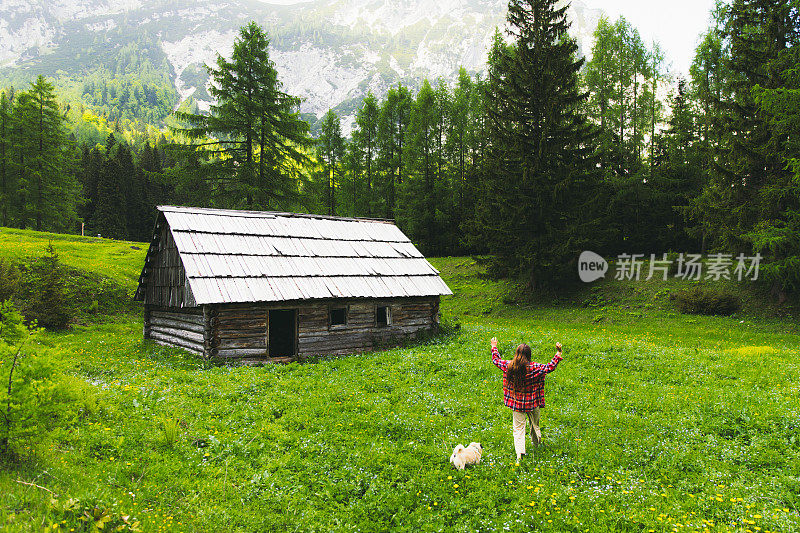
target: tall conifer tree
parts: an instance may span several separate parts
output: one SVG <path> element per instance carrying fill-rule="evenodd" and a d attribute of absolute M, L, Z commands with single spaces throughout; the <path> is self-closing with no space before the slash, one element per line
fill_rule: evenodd
<path fill-rule="evenodd" d="M 12 127 L 11 126 L 12 112 L 11 103 L 5 90 L 0 95 L 0 225 L 4 226 L 8 226 L 11 221 L 10 205 L 13 197 L 16 191 L 16 187 L 12 179 L 11 164 L 10 160 L 12 155 L 11 136 Z"/>
<path fill-rule="evenodd" d="M 371 91 L 363 101 L 361 107 L 357 113 L 353 138 L 353 146 L 355 156 L 359 158 L 359 166 L 364 171 L 365 189 L 365 196 L 364 203 L 366 216 L 372 216 L 374 202 L 373 193 L 375 170 L 375 160 L 377 152 L 378 123 L 380 110 L 377 100 Z"/>
<path fill-rule="evenodd" d="M 413 99 L 408 89 L 399 84 L 396 88 L 390 88 L 380 111 L 379 118 L 378 136 L 384 177 L 384 201 L 385 217 L 391 219 L 395 218 L 395 211 L 397 200 L 397 185 L 403 183 L 406 171 L 406 146 L 411 110 Z"/>
<path fill-rule="evenodd" d="M 709 248 L 731 254 L 761 252 L 775 267 L 765 267 L 765 273 L 772 276 L 778 288 L 798 285 L 800 266 L 797 239 L 799 192 L 788 162 L 797 159 L 796 147 L 791 142 L 792 128 L 779 118 L 785 111 L 784 105 L 776 107 L 771 97 L 782 95 L 790 97 L 783 104 L 791 103 L 791 85 L 797 69 L 796 47 L 800 45 L 800 16 L 795 2 L 788 0 L 733 0 L 730 4 L 720 6 L 716 14 L 717 23 L 698 49 L 692 72 L 696 89 L 704 108 L 704 133 L 709 169 L 709 180 L 693 207 L 701 229 L 710 237 Z"/>
<path fill-rule="evenodd" d="M 16 115 L 19 186 L 23 190 L 24 201 L 21 227 L 29 223 L 38 231 L 49 230 L 61 231 L 74 229 L 79 188 L 71 163 L 71 153 L 63 116 L 56 101 L 54 86 L 41 75 L 31 84 L 30 89 L 19 94 L 14 109 Z"/>
<path fill-rule="evenodd" d="M 195 143 L 190 147 L 199 154 L 203 163 L 194 172 L 195 178 L 213 183 L 214 203 L 220 206 L 259 209 L 274 209 L 291 204 L 297 197 L 297 185 L 294 177 L 307 159 L 301 148 L 310 145 L 307 123 L 300 119 L 298 108 L 300 99 L 283 92 L 274 64 L 269 57 L 269 39 L 261 27 L 253 21 L 242 28 L 234 43 L 231 61 L 218 55 L 216 67 L 208 67 L 212 85 L 209 92 L 216 100 L 209 115 L 176 112 L 176 117 L 190 126 L 175 130 Z"/>
<path fill-rule="evenodd" d="M 495 265 L 526 280 L 530 288 L 537 289 L 570 277 L 563 265 L 574 264 L 581 249 L 593 243 L 590 228 L 595 218 L 592 203 L 597 187 L 597 172 L 591 144 L 596 131 L 588 122 L 583 110 L 587 95 L 578 89 L 578 74 L 584 60 L 576 58 L 577 44 L 568 34 L 567 6 L 557 7 L 557 0 L 511 0 L 508 11 L 509 31 L 515 42 L 508 47 L 497 37 L 490 55 L 488 99 L 489 143 L 487 181 L 481 206 L 484 235 L 490 250 L 495 256 Z"/>
<path fill-rule="evenodd" d="M 439 203 L 435 192 L 437 176 L 438 117 L 436 95 L 428 80 L 424 80 L 423 84 L 413 104 L 409 128 L 410 136 L 408 164 L 410 174 L 404 185 L 404 195 L 403 208 L 397 210 L 402 215 L 402 226 L 409 229 L 412 238 L 421 244 L 426 254 L 438 253 L 437 241 L 436 214 Z"/>
<path fill-rule="evenodd" d="M 326 200 L 328 215 L 336 215 L 336 190 L 338 186 L 340 166 L 345 152 L 345 142 L 342 135 L 340 118 L 333 110 L 329 110 L 323 118 L 320 137 L 318 141 L 318 148 L 319 154 L 326 166 L 327 182 L 327 196 Z"/>

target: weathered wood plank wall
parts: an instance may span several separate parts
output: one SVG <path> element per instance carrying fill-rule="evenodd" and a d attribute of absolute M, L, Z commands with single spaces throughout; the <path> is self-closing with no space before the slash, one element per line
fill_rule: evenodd
<path fill-rule="evenodd" d="M 436 327 L 438 323 L 439 296 L 374 300 L 339 300 L 304 302 L 284 302 L 272 304 L 228 304 L 198 307 L 166 308 L 147 305 L 145 309 L 145 336 L 164 344 L 171 344 L 205 356 L 230 360 L 268 360 L 268 310 L 291 309 L 298 310 L 297 331 L 286 334 L 296 336 L 298 354 L 301 359 L 314 355 L 342 355 L 392 346 Z M 329 311 L 330 307 L 347 307 L 347 324 L 333 326 L 329 325 Z M 378 306 L 389 306 L 391 323 L 385 326 L 377 326 L 376 311 Z"/>
<path fill-rule="evenodd" d="M 156 252 L 147 258 L 145 266 L 146 290 L 144 301 L 149 304 L 166 307 L 192 307 L 196 305 L 192 296 L 188 281 L 174 240 L 167 224 L 163 220 L 157 231 L 158 235 Z"/>

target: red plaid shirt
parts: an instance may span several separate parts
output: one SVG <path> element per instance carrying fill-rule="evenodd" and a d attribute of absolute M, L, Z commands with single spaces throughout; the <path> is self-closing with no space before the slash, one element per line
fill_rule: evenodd
<path fill-rule="evenodd" d="M 525 380 L 525 387 L 520 392 L 514 389 L 512 383 L 508 380 L 507 371 L 510 361 L 501 360 L 497 348 L 492 347 L 492 361 L 503 373 L 503 389 L 505 405 L 516 411 L 529 412 L 537 407 L 545 407 L 544 394 L 544 382 L 546 374 L 553 371 L 562 358 L 558 352 L 549 364 L 543 364 L 532 362 L 528 365 L 528 370 Z"/>

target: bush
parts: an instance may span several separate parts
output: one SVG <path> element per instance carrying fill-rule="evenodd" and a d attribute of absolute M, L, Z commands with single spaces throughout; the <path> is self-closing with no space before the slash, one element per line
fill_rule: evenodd
<path fill-rule="evenodd" d="M 738 297 L 730 293 L 713 289 L 701 287 L 695 287 L 691 289 L 678 292 L 675 296 L 676 303 L 679 311 L 687 314 L 720 315 L 726 316 L 737 312 L 741 307 L 741 303 Z"/>
<path fill-rule="evenodd" d="M 48 246 L 47 253 L 44 257 L 12 261 L 0 260 L 0 302 L 10 298 L 27 318 L 48 329 L 62 329 L 81 316 L 103 314 L 110 315 L 130 312 L 138 309 L 131 290 L 109 278 L 93 273 L 71 268 L 61 263 L 55 250 Z"/>
<path fill-rule="evenodd" d="M 460 332 L 462 326 L 459 320 L 455 317 L 448 315 L 442 315 L 439 324 L 438 331 L 440 334 L 445 336 L 454 335 Z"/>
<path fill-rule="evenodd" d="M 26 310 L 29 319 L 36 320 L 39 325 L 49 329 L 64 329 L 72 319 L 75 313 L 67 291 L 67 272 L 61 263 L 53 246 L 49 244 L 45 255 L 33 264 L 30 273 L 30 300 Z"/>
<path fill-rule="evenodd" d="M 120 511 L 121 503 L 116 501 L 112 504 L 108 505 L 101 501 L 93 500 L 81 500 L 73 498 L 65 498 L 51 497 L 50 502 L 50 509 L 52 524 L 47 530 L 60 531 L 76 531 L 90 531 L 139 532 L 141 526 L 138 520 Z"/>
<path fill-rule="evenodd" d="M 43 436 L 54 427 L 54 423 L 65 403 L 61 401 L 63 390 L 60 382 L 54 378 L 57 374 L 50 359 L 38 344 L 33 341 L 38 332 L 25 325 L 23 317 L 9 300 L 0 304 L 0 375 L 3 384 L 0 388 L 0 454 L 7 454 L 18 450 L 20 443 Z"/>
<path fill-rule="evenodd" d="M 0 257 L 0 302 L 5 301 L 11 298 L 19 291 L 20 277 L 19 269 L 15 263 Z"/>

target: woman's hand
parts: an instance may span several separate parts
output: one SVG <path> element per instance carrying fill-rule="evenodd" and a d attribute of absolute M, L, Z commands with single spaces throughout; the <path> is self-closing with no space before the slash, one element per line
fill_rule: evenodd
<path fill-rule="evenodd" d="M 497 346 L 498 342 L 496 337 L 493 337 L 490 342 L 491 342 L 491 347 L 493 348 L 497 348 Z"/>
<path fill-rule="evenodd" d="M 560 342 L 557 342 L 556 345 L 556 349 L 559 354 L 562 352 L 562 346 Z"/>

